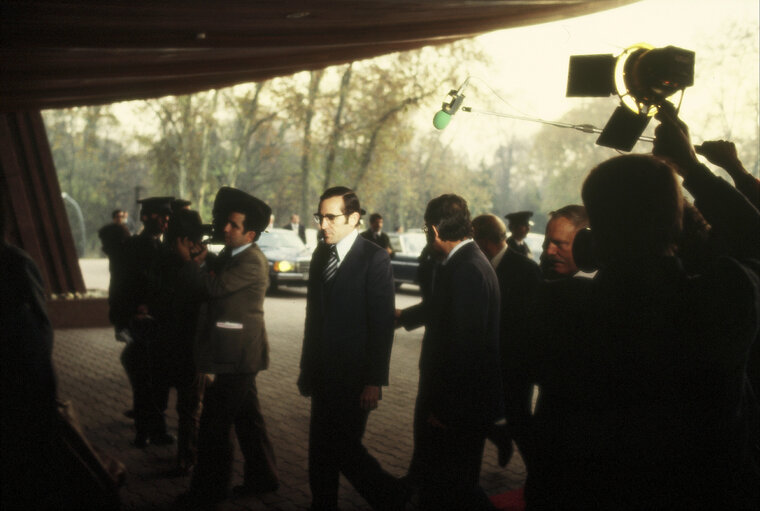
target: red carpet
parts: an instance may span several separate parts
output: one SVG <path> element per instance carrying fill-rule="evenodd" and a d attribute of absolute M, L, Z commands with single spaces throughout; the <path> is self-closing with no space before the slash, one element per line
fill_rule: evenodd
<path fill-rule="evenodd" d="M 523 488 L 512 490 L 505 493 L 491 496 L 490 499 L 493 504 L 498 510 L 505 511 L 523 511 L 525 508 L 525 504 L 523 494 Z"/>

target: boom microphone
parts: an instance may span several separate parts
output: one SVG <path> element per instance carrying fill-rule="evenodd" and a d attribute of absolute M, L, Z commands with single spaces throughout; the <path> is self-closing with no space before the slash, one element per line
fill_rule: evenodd
<path fill-rule="evenodd" d="M 462 93 L 469 83 L 470 77 L 468 77 L 460 87 L 458 90 L 451 90 L 448 94 L 452 99 L 448 102 L 444 101 L 442 105 L 442 109 L 435 114 L 433 121 L 434 127 L 439 130 L 443 130 L 449 123 L 452 116 L 456 113 L 463 103 L 465 97 Z"/>

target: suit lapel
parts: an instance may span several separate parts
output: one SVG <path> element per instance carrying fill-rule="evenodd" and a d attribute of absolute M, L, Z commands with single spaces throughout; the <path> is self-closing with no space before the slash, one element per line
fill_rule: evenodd
<path fill-rule="evenodd" d="M 333 285 L 333 287 L 341 281 L 345 280 L 349 276 L 355 274 L 353 270 L 360 261 L 364 248 L 363 244 L 369 242 L 360 236 L 357 236 L 353 244 L 347 253 L 344 259 L 340 262 Z"/>

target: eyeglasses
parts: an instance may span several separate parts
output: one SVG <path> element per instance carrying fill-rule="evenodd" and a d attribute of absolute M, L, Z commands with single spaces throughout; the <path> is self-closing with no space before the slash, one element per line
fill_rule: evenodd
<path fill-rule="evenodd" d="M 313 214 L 313 219 L 317 225 L 321 225 L 323 220 L 326 219 L 330 224 L 334 224 L 337 218 L 343 216 L 348 216 L 345 214 L 338 214 L 340 215 L 328 214 L 322 215 L 318 213 Z"/>

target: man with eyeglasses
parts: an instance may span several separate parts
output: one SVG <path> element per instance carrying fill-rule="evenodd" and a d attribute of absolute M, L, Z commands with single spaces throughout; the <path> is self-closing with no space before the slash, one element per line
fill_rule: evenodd
<path fill-rule="evenodd" d="M 309 461 L 309 479 L 312 496 L 311 510 L 337 510 L 339 474 L 343 474 L 374 509 L 400 509 L 407 496 L 400 481 L 383 470 L 361 443 L 370 410 L 376 409 L 381 398 L 381 386 L 388 384 L 389 365 L 394 328 L 394 286 L 389 256 L 385 250 L 360 236 L 357 229 L 363 211 L 357 195 L 347 187 L 332 187 L 320 196 L 319 211 L 314 215 L 323 239 L 313 254 L 308 284 L 305 330 L 298 387 L 301 394 L 311 398 Z"/>
<path fill-rule="evenodd" d="M 424 511 L 494 509 L 479 484 L 479 477 L 486 434 L 502 411 L 502 388 L 499 351 L 500 297 L 497 277 L 491 264 L 472 239 L 472 227 L 467 202 L 461 196 L 446 194 L 429 201 L 424 217 L 428 245 L 443 259 L 433 278 L 431 297 L 426 319 L 426 332 L 420 360 L 420 381 L 415 413 L 415 452 L 420 472 L 419 509 Z"/>

